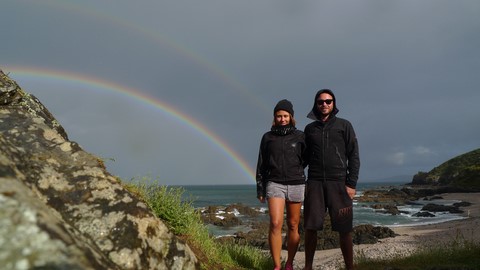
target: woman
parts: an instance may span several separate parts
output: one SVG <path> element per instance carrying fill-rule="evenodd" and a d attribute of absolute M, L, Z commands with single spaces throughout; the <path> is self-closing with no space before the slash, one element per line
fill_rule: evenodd
<path fill-rule="evenodd" d="M 263 204 L 267 199 L 268 203 L 270 221 L 269 234 L 269 240 L 270 250 L 275 267 L 274 270 L 281 270 L 282 227 L 284 218 L 284 210 L 286 206 L 288 231 L 287 234 L 287 242 L 288 256 L 284 270 L 293 270 L 293 260 L 298 248 L 300 237 L 298 230 L 302 202 L 304 198 L 305 182 L 305 178 L 303 162 L 303 155 L 305 147 L 305 140 L 304 133 L 296 129 L 295 125 L 293 105 L 290 101 L 285 99 L 278 102 L 274 109 L 274 117 L 272 126 L 270 131 L 264 134 L 261 141 L 257 166 L 256 178 L 257 188 L 257 197 Z"/>

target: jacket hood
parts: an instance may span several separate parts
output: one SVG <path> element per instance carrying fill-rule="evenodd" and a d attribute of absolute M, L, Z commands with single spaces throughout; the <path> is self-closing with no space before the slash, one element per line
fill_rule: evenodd
<path fill-rule="evenodd" d="M 311 111 L 307 114 L 307 118 L 318 121 L 321 119 L 321 114 L 318 110 L 316 105 L 316 101 L 318 98 L 322 93 L 326 93 L 332 96 L 333 100 L 334 107 L 331 113 L 331 115 L 336 115 L 339 111 L 339 110 L 336 105 L 336 100 L 335 96 L 331 90 L 329 89 L 322 89 L 317 92 L 314 99 L 314 103 Z"/>

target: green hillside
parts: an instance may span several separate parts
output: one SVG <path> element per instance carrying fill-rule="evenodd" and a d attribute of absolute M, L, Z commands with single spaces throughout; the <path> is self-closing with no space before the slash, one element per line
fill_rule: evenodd
<path fill-rule="evenodd" d="M 415 185 L 426 185 L 447 186 L 460 188 L 470 190 L 480 190 L 480 148 L 467 153 L 463 154 L 451 159 L 436 167 L 429 172 L 419 172 L 413 177 L 412 184 Z"/>

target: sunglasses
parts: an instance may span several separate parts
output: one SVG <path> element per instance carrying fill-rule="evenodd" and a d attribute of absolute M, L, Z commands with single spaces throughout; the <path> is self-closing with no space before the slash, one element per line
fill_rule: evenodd
<path fill-rule="evenodd" d="M 324 100 L 320 99 L 316 101 L 316 104 L 319 105 L 323 105 L 323 103 L 327 103 L 325 104 L 330 105 L 333 101 L 333 99 L 328 99 Z"/>

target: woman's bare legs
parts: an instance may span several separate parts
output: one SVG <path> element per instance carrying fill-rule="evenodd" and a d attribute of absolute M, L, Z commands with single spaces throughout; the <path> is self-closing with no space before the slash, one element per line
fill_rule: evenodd
<path fill-rule="evenodd" d="M 287 213 L 287 224 L 288 228 L 287 235 L 288 238 L 287 243 L 288 256 L 286 264 L 292 265 L 295 256 L 297 251 L 300 240 L 300 235 L 298 229 L 299 224 L 300 220 L 301 208 L 302 203 L 298 202 L 294 202 L 286 201 Z"/>
<path fill-rule="evenodd" d="M 277 198 L 273 197 L 268 199 L 269 214 L 270 218 L 269 237 L 269 242 L 270 250 L 274 264 L 276 268 L 281 268 L 281 259 L 282 237 L 282 230 L 284 215 L 285 203 L 285 199 L 281 198 Z"/>

